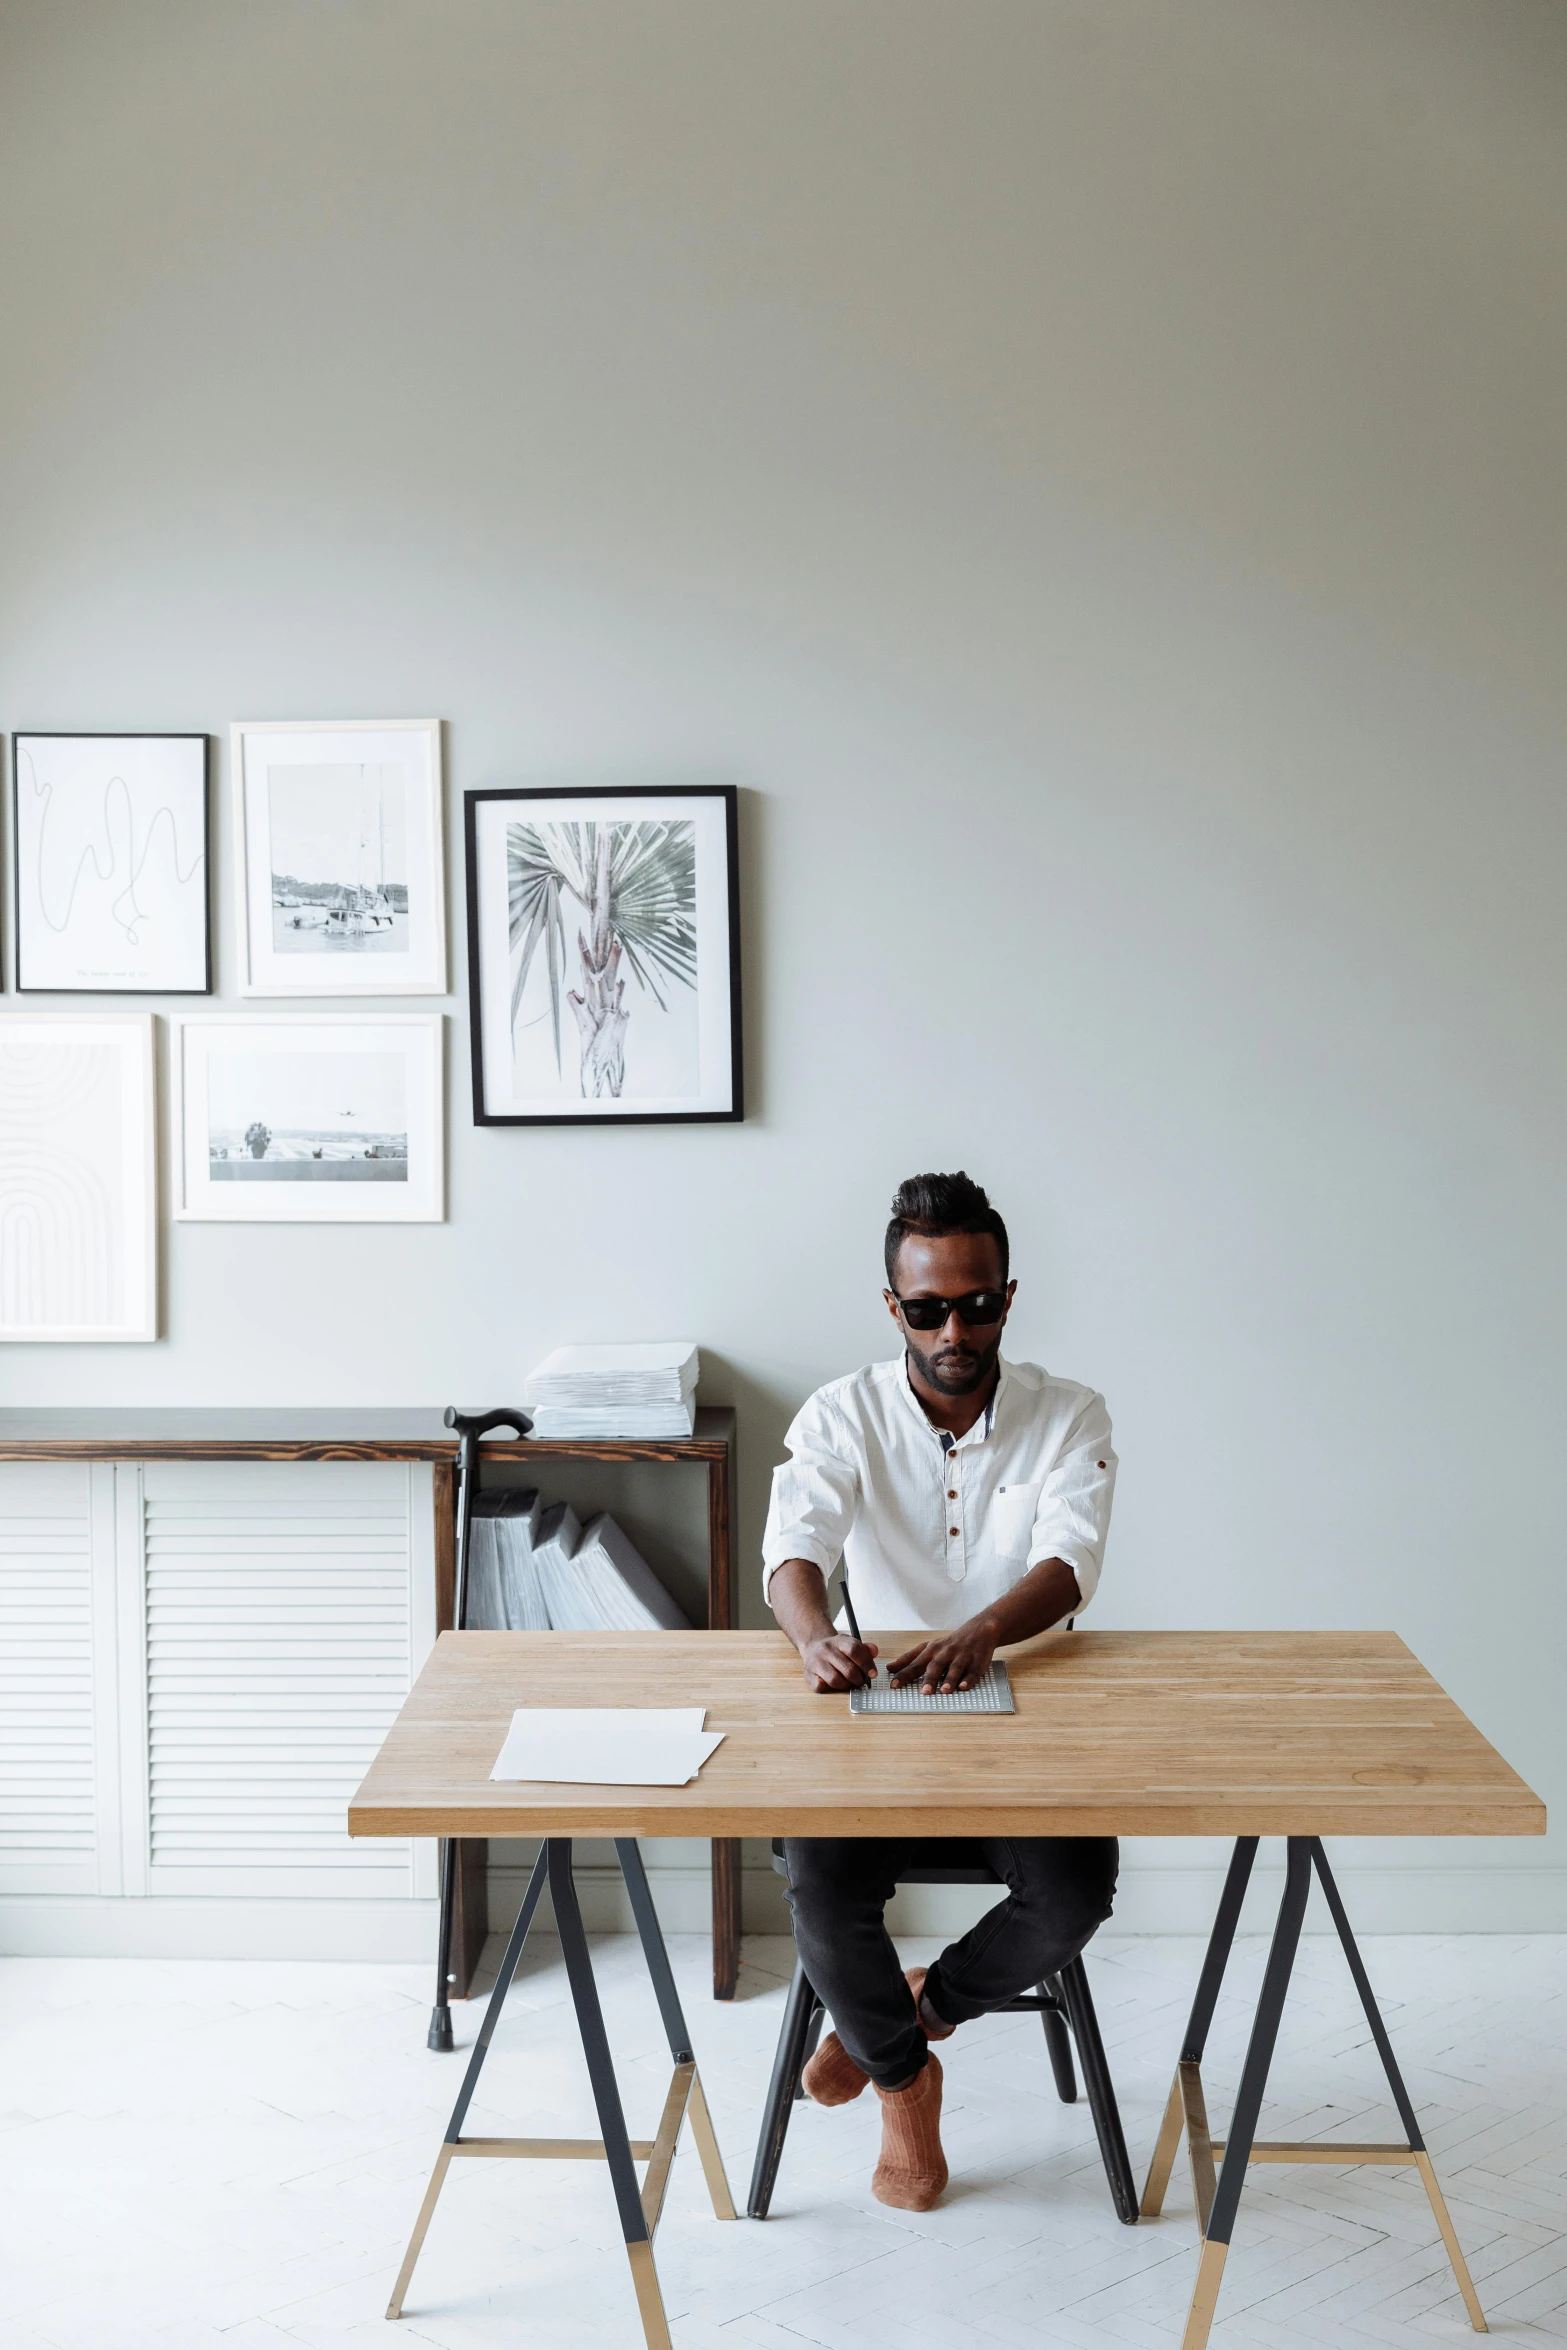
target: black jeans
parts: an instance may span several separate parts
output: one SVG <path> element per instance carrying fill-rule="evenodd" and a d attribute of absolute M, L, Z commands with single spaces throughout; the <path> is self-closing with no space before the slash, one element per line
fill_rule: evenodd
<path fill-rule="evenodd" d="M 1118 1843 L 1112 1838 L 927 1840 L 787 1839 L 783 1841 L 796 1950 L 846 2049 L 880 2087 L 895 2087 L 911 2079 L 926 2061 L 927 2049 L 883 1914 L 902 1868 L 987 1865 L 1007 1885 L 1007 1895 L 966 1934 L 943 1951 L 926 1978 L 925 1994 L 941 2020 L 958 2025 L 1048 1978 L 1078 1955 L 1112 1910 L 1118 1867 Z"/>

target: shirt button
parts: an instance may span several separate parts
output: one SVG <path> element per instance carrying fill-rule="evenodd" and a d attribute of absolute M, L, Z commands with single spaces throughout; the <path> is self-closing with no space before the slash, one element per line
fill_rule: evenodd
<path fill-rule="evenodd" d="M 959 1498 L 955 1489 L 948 1489 L 947 1498 L 952 1499 Z"/>
<path fill-rule="evenodd" d="M 959 1528 L 955 1527 L 949 1528 L 949 1535 L 954 1538 L 959 1537 Z"/>

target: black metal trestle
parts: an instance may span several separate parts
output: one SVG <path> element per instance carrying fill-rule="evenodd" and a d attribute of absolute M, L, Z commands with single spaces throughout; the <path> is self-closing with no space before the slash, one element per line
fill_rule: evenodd
<path fill-rule="evenodd" d="M 627 2130 L 573 1878 L 571 1840 L 551 1838 L 539 1851 L 391 2297 L 386 2316 L 397 2319 L 450 2164 L 459 2156 L 603 2160 L 608 2166 L 648 2350 L 670 2350 L 670 2339 L 653 2259 L 653 2242 L 681 2129 L 689 2121 L 717 2218 L 736 2217 L 638 1845 L 634 1839 L 616 1840 L 615 1846 L 675 2068 L 655 2138 L 633 2142 Z M 550 1894 L 601 2132 L 599 2139 L 466 2138 L 462 2129 L 546 1882 Z M 645 2182 L 638 2186 L 635 2164 L 647 2163 Z"/>
<path fill-rule="evenodd" d="M 1205 2350 L 1246 2173 L 1251 2162 L 1415 2167 L 1420 2175 L 1473 2327 L 1483 2333 L 1487 2325 L 1320 1838 L 1289 1837 L 1284 1888 L 1227 2139 L 1214 2140 L 1210 2133 L 1200 2067 L 1260 1840 L 1254 1837 L 1237 1840 L 1204 1960 L 1179 2061 L 1139 2208 L 1146 2219 L 1159 2215 L 1181 2139 L 1185 2135 L 1203 2247 L 1181 2350 Z M 1335 2140 L 1261 2141 L 1256 2132 L 1314 1872 L 1320 1881 L 1405 2133 L 1405 2143 L 1353 2144 Z"/>

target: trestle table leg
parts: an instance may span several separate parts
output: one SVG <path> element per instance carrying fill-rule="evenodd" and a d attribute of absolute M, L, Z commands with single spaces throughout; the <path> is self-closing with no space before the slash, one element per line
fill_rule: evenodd
<path fill-rule="evenodd" d="M 1274 2049 L 1309 1893 L 1312 1855 L 1306 1839 L 1288 1839 L 1285 1886 L 1250 2038 L 1230 2130 L 1208 2220 L 1198 2274 L 1182 2343 L 1182 2350 L 1205 2350 Z M 1202 2027 L 1204 2036 L 1213 2011 L 1211 2001 Z"/>
<path fill-rule="evenodd" d="M 1243 1836 L 1235 1844 L 1199 1978 L 1178 2065 L 1140 2205 L 1142 2217 L 1159 2216 L 1184 2128 L 1200 2225 L 1205 2228 L 1215 2186 L 1200 2068 L 1260 1839 Z"/>
<path fill-rule="evenodd" d="M 1483 2311 L 1443 2197 L 1381 2014 L 1321 1840 L 1311 1839 L 1313 1861 L 1405 2132 L 1474 2331 L 1488 2332 Z"/>
<path fill-rule="evenodd" d="M 615 1847 L 673 2060 L 677 2067 L 689 2065 L 692 2074 L 686 2110 L 716 2218 L 729 2221 L 737 2217 L 691 2045 L 682 2006 L 636 1838 L 616 1840 Z"/>
<path fill-rule="evenodd" d="M 541 1848 L 507 1946 L 421 2208 L 406 2250 L 386 2314 L 389 2319 L 398 2318 L 432 2216 L 497 2025 L 518 1966 L 547 1875 L 547 1848 Z"/>
<path fill-rule="evenodd" d="M 713 2206 L 719 2218 L 735 2217 L 719 2148 L 691 2049 L 677 1990 L 635 1840 L 617 1840 L 617 1850 L 675 2066 L 658 2131 L 653 2141 L 631 2141 L 627 2132 L 572 1873 L 571 1840 L 551 1838 L 540 1851 L 386 2313 L 397 2318 L 450 2165 L 456 2156 L 604 2160 L 609 2170 L 647 2350 L 670 2350 L 670 2336 L 651 2249 L 681 2128 L 688 2117 Z M 548 1883 L 601 2133 L 597 2139 L 464 2138 L 462 2129 L 543 1888 Z M 639 2189 L 634 2165 L 647 2163 L 646 2183 Z"/>
<path fill-rule="evenodd" d="M 548 1843 L 549 1881 L 555 1918 L 598 2118 L 603 2146 L 628 2256 L 648 2350 L 671 2350 L 668 2326 L 652 2255 L 650 2230 L 638 2183 L 588 1948 L 574 1886 L 570 1841 L 553 1839 Z"/>

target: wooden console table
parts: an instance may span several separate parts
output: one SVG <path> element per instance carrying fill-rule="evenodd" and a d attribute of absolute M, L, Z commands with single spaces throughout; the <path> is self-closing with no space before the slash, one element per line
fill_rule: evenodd
<path fill-rule="evenodd" d="M 451 1630 L 454 1621 L 456 1437 L 436 1410 L 197 1409 L 0 1409 L 0 1462 L 212 1461 L 217 1462 L 429 1462 L 433 1471 L 436 1630 Z M 485 1440 L 482 1461 L 515 1466 L 553 1458 L 578 1462 L 691 1464 L 706 1469 L 708 1558 L 706 1630 L 730 1630 L 734 1626 L 733 1471 L 736 1414 L 730 1407 L 699 1407 L 690 1440 Z M 487 1934 L 487 1840 L 472 1837 L 460 1843 L 453 1948 L 453 1996 L 465 1998 Z M 733 1997 L 739 1962 L 740 1910 L 739 1842 L 729 1837 L 712 1839 L 713 1996 Z"/>

